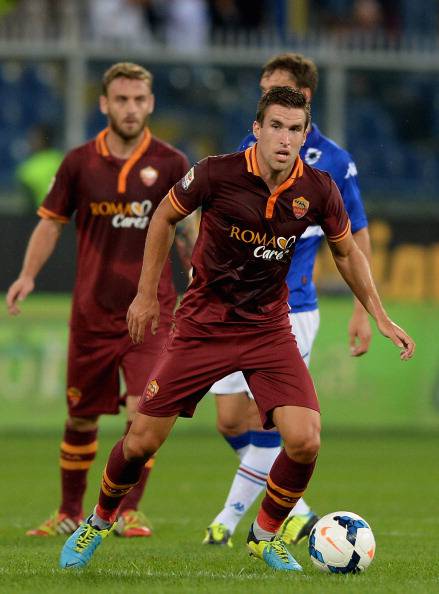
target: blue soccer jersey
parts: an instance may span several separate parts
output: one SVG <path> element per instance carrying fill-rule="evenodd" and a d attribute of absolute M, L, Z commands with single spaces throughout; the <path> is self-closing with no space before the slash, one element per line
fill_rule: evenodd
<path fill-rule="evenodd" d="M 315 124 L 312 124 L 305 143 L 300 152 L 301 158 L 309 165 L 327 172 L 332 176 L 340 191 L 351 222 L 352 234 L 368 226 L 367 219 L 361 197 L 357 179 L 357 170 L 354 162 L 348 152 L 323 135 Z M 297 243 L 292 263 L 287 278 L 287 282 L 289 289 L 289 303 L 293 312 L 311 311 L 318 307 L 316 286 L 313 281 L 313 270 L 319 246 L 324 235 L 322 229 L 318 226 L 310 226 L 305 232 Z M 250 133 L 241 143 L 239 150 L 244 150 L 256 142 L 254 135 Z"/>

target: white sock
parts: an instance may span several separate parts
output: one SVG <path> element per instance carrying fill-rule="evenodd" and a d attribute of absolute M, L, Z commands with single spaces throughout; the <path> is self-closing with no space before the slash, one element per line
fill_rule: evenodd
<path fill-rule="evenodd" d="M 224 438 L 232 448 L 238 456 L 241 462 L 250 445 L 251 434 L 250 430 L 244 433 L 236 436 L 232 436 L 224 435 Z"/>
<path fill-rule="evenodd" d="M 311 509 L 307 503 L 305 502 L 303 498 L 302 498 L 297 501 L 297 502 L 294 508 L 293 508 L 289 514 L 289 517 L 295 515 L 303 515 L 308 514 L 311 510 Z"/>
<path fill-rule="evenodd" d="M 259 447 L 250 445 L 242 460 L 240 465 L 236 473 L 223 509 L 211 523 L 222 523 L 233 533 L 240 520 L 262 491 L 265 489 L 267 477 L 274 461 L 280 452 L 281 447 Z"/>
<path fill-rule="evenodd" d="M 250 444 L 247 445 L 239 449 L 235 450 L 238 456 L 241 463 L 248 450 L 250 446 Z"/>

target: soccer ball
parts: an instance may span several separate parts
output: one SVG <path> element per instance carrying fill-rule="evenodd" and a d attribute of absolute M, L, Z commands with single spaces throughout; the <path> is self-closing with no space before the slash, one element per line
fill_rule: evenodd
<path fill-rule="evenodd" d="M 329 513 L 321 518 L 314 526 L 309 537 L 309 553 L 312 561 L 319 570 L 328 572 L 345 574 L 350 573 L 358 573 L 365 570 L 373 560 L 376 546 L 374 537 L 371 528 L 364 519 L 355 513 L 344 511 Z"/>

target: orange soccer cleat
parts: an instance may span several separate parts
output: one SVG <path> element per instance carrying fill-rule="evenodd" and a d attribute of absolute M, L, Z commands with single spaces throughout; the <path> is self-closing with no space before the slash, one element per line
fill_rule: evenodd
<path fill-rule="evenodd" d="M 124 510 L 118 518 L 115 530 L 115 535 L 127 538 L 138 537 L 148 537 L 152 535 L 152 530 L 147 519 L 143 513 L 137 510 Z"/>
<path fill-rule="evenodd" d="M 32 536 L 54 536 L 63 534 L 65 535 L 72 534 L 78 527 L 82 521 L 82 517 L 69 517 L 67 514 L 56 511 L 38 527 L 27 531 L 25 535 Z"/>

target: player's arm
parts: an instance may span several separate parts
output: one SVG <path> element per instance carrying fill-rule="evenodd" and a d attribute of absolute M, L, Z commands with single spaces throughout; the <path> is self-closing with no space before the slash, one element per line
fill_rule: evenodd
<path fill-rule="evenodd" d="M 371 248 L 367 224 L 367 219 L 358 183 L 357 170 L 355 163 L 347 153 L 341 150 L 338 165 L 334 172 L 334 177 L 343 199 L 344 205 L 351 221 L 354 240 L 368 260 L 369 264 L 371 260 Z M 348 324 L 348 334 L 350 351 L 353 356 L 361 356 L 367 352 L 372 338 L 372 333 L 368 313 L 354 295 L 353 311 Z"/>
<path fill-rule="evenodd" d="M 12 284 L 7 292 L 6 301 L 9 314 L 17 316 L 20 312 L 17 302 L 24 300 L 29 293 L 33 291 L 35 284 L 35 279 L 38 274 L 54 250 L 60 236 L 63 224 L 55 219 L 42 219 L 35 228 L 29 240 L 24 259 L 22 268 L 18 278 Z"/>
<path fill-rule="evenodd" d="M 371 341 L 372 335 L 368 314 L 359 300 L 354 295 L 354 306 L 352 315 L 348 327 L 350 349 L 352 356 L 361 356 L 367 352 Z M 355 242 L 365 256 L 370 266 L 371 256 L 371 248 L 368 227 L 365 227 L 352 234 Z"/>
<path fill-rule="evenodd" d="M 144 339 L 145 328 L 150 325 L 152 334 L 156 333 L 159 324 L 160 310 L 157 294 L 161 274 L 173 242 L 175 235 L 176 224 L 185 217 L 172 206 L 169 197 L 165 197 L 157 208 L 151 220 L 146 239 L 142 269 L 139 282 L 137 295 L 129 307 L 127 315 L 128 331 L 134 343 L 141 343 Z"/>
<path fill-rule="evenodd" d="M 364 307 L 375 320 L 379 331 L 401 349 L 401 359 L 406 360 L 413 356 L 415 348 L 415 343 L 407 333 L 389 318 L 382 305 L 372 277 L 368 261 L 349 232 L 344 238 L 338 241 L 328 241 L 331 250 L 338 269 L 346 282 Z"/>

